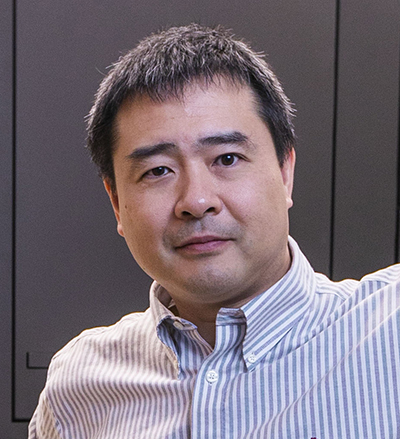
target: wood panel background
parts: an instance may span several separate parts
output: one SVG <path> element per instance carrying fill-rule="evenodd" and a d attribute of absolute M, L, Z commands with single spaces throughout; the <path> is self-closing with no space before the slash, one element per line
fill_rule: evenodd
<path fill-rule="evenodd" d="M 72 337 L 87 327 L 114 323 L 121 315 L 146 308 L 149 280 L 134 263 L 122 239 L 116 235 L 114 218 L 105 193 L 85 150 L 84 116 L 89 111 L 95 90 L 108 66 L 145 35 L 162 27 L 195 21 L 210 25 L 221 23 L 250 41 L 255 49 L 264 51 L 297 108 L 296 129 L 299 140 L 293 209 L 291 213 L 291 234 L 297 240 L 315 268 L 337 279 L 359 276 L 397 261 L 399 251 L 398 192 L 399 102 L 399 38 L 400 6 L 398 0 L 287 0 L 255 0 L 246 4 L 237 0 L 166 0 L 109 1 L 79 0 L 4 0 L 0 4 L 0 300 L 0 439 L 21 439 L 26 437 L 26 427 L 44 383 L 49 357 Z"/>

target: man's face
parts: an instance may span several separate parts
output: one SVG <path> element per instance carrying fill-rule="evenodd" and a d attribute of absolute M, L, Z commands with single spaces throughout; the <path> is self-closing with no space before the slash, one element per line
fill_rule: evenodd
<path fill-rule="evenodd" d="M 280 169 L 271 136 L 267 127 L 257 114 L 255 100 L 249 87 L 236 87 L 222 80 L 216 85 L 194 85 L 188 88 L 182 100 L 172 99 L 162 103 L 155 103 L 146 96 L 127 101 L 119 111 L 116 121 L 117 134 L 114 161 L 117 191 L 113 192 L 105 181 L 118 222 L 118 232 L 124 236 L 132 254 L 143 270 L 165 287 L 176 301 L 231 306 L 241 304 L 265 290 L 285 274 L 291 264 L 287 242 L 288 226 L 288 209 L 292 204 L 291 198 L 294 164 L 294 152 Z"/>

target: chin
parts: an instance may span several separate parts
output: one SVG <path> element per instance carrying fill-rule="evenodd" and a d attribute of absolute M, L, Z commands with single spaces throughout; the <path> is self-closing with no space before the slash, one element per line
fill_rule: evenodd
<path fill-rule="evenodd" d="M 204 272 L 198 275 L 193 275 L 191 276 L 183 282 L 183 289 L 191 294 L 208 302 L 214 302 L 215 300 L 222 301 L 230 298 L 239 285 L 243 286 L 243 283 L 232 273 L 212 270 Z"/>

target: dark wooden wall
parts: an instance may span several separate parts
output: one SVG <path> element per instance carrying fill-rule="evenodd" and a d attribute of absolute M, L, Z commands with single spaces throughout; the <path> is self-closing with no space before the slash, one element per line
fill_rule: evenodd
<path fill-rule="evenodd" d="M 108 0 L 3 0 L 0 5 L 0 346 L 0 439 L 22 439 L 44 381 L 50 356 L 71 338 L 85 328 L 112 323 L 124 314 L 146 308 L 149 280 L 134 263 L 122 239 L 116 234 L 115 221 L 105 193 L 84 148 L 84 116 L 89 111 L 94 93 L 108 65 L 145 35 L 162 27 L 196 21 L 205 24 L 224 24 L 253 43 L 255 49 L 265 51 L 297 109 L 296 127 L 299 140 L 294 200 L 295 205 L 291 212 L 291 231 L 315 268 L 335 278 L 357 277 L 397 261 L 399 251 L 398 230 L 399 37 L 400 7 L 398 0 L 257 0 L 245 3 L 234 0 Z"/>

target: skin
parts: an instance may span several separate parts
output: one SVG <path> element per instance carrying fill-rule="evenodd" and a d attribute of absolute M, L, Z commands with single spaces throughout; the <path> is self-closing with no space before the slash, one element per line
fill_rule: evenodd
<path fill-rule="evenodd" d="M 257 114 L 255 100 L 248 86 L 235 86 L 221 79 L 219 83 L 206 86 L 198 83 L 187 88 L 183 99 L 171 99 L 161 103 L 153 102 L 147 95 L 124 102 L 116 118 L 117 135 L 114 162 L 117 189 L 113 192 L 109 181 L 104 182 L 115 212 L 118 233 L 124 237 L 133 256 L 144 271 L 163 286 L 175 301 L 179 315 L 197 325 L 199 333 L 212 346 L 215 341 L 215 317 L 221 307 L 239 307 L 266 290 L 281 278 L 289 269 L 291 261 L 288 245 L 288 210 L 292 205 L 292 192 L 295 157 L 293 150 L 280 168 L 269 129 Z"/>

